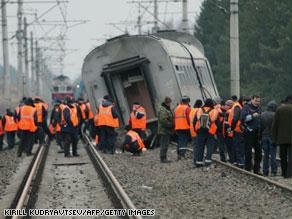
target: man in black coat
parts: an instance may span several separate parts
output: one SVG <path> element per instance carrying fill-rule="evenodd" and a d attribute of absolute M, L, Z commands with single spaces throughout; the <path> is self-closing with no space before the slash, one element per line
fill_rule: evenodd
<path fill-rule="evenodd" d="M 282 176 L 285 178 L 291 178 L 291 96 L 287 96 L 289 97 L 286 97 L 285 101 L 277 110 L 274 117 L 272 128 L 272 140 L 274 144 L 276 144 L 280 145 L 280 154 L 281 162 Z"/>
<path fill-rule="evenodd" d="M 254 169 L 254 173 L 259 174 L 260 170 L 260 165 L 262 157 L 262 151 L 260 143 L 260 120 L 261 110 L 260 106 L 261 102 L 261 98 L 257 95 L 254 95 L 249 103 L 245 105 L 244 106 L 242 110 L 241 117 L 241 121 L 245 127 L 244 135 L 245 147 L 245 168 L 247 171 L 251 171 L 252 167 L 252 148 L 254 148 L 255 153 L 253 171 Z"/>

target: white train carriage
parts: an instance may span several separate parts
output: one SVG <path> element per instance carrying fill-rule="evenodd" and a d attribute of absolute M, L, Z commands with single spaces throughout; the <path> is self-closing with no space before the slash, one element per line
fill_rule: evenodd
<path fill-rule="evenodd" d="M 134 36 L 124 35 L 109 40 L 104 44 L 96 48 L 87 55 L 84 61 L 82 72 L 82 76 L 89 99 L 93 106 L 98 106 L 103 96 L 109 93 L 113 98 L 120 113 L 122 124 L 127 123 L 131 111 L 130 107 L 132 103 L 138 101 L 147 109 L 147 122 L 151 123 L 157 120 L 156 117 L 161 103 L 166 95 L 171 97 L 174 104 L 179 103 L 182 96 L 187 94 L 191 99 L 192 103 L 198 98 L 203 99 L 218 96 L 218 92 L 216 86 L 208 60 L 204 55 L 204 49 L 200 42 L 190 35 L 183 33 L 169 31 L 167 32 L 161 32 L 155 35 L 140 35 Z"/>

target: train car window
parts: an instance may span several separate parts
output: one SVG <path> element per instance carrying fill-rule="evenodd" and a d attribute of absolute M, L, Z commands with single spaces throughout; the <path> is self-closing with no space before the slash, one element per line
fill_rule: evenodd
<path fill-rule="evenodd" d="M 67 86 L 67 91 L 71 91 L 72 89 L 72 87 L 71 86 Z"/>
<path fill-rule="evenodd" d="M 176 72 L 177 71 L 179 71 L 179 69 L 178 65 L 175 65 Z"/>
<path fill-rule="evenodd" d="M 56 86 L 54 86 L 53 89 L 54 92 L 58 92 L 59 90 L 60 89 Z"/>

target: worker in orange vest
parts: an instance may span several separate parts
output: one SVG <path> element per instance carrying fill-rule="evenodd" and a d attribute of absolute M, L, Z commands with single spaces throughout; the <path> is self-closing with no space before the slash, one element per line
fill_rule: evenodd
<path fill-rule="evenodd" d="M 88 114 L 88 110 L 83 98 L 78 98 L 77 102 L 80 109 L 81 115 L 81 119 L 80 119 L 78 127 L 79 127 L 79 133 L 81 139 L 82 137 L 82 131 L 85 132 L 86 130 L 86 122 Z"/>
<path fill-rule="evenodd" d="M 6 111 L 6 115 L 4 116 L 3 121 L 4 130 L 6 134 L 7 142 L 9 148 L 12 149 L 14 147 L 15 143 L 15 136 L 18 128 L 17 127 L 16 118 L 14 114 L 12 113 L 10 109 L 7 109 Z"/>
<path fill-rule="evenodd" d="M 222 105 L 223 113 L 224 118 L 223 119 L 222 133 L 227 151 L 228 157 L 228 163 L 229 161 L 232 165 L 234 157 L 232 147 L 232 136 L 231 138 L 228 132 L 229 128 L 228 119 L 231 109 L 234 103 L 233 100 L 229 99 L 230 100 L 226 100 L 224 105 Z"/>
<path fill-rule="evenodd" d="M 61 113 L 61 119 L 62 120 L 58 121 L 61 125 L 62 144 L 64 148 L 64 156 L 67 157 L 71 157 L 70 150 L 70 145 L 72 145 L 72 155 L 75 156 L 80 156 L 77 152 L 78 136 L 78 123 L 79 125 L 77 107 L 74 103 L 71 97 L 66 97 L 65 103 L 60 105 Z"/>
<path fill-rule="evenodd" d="M 222 101 L 220 97 L 218 97 L 214 99 L 215 105 L 214 107 L 218 112 L 219 119 L 217 125 L 217 130 L 214 147 L 214 152 L 218 150 L 216 149 L 219 149 L 220 160 L 223 162 L 226 162 L 226 155 L 225 153 L 226 149 L 225 140 L 223 134 L 223 127 L 225 112 L 226 105 L 225 107 L 225 102 L 223 99 Z"/>
<path fill-rule="evenodd" d="M 181 103 L 176 107 L 174 115 L 175 129 L 178 138 L 177 151 L 177 159 L 180 160 L 182 156 L 183 158 L 185 155 L 186 149 L 190 136 L 190 127 L 189 116 L 191 109 L 189 105 L 191 99 L 187 96 L 183 96 L 181 100 Z"/>
<path fill-rule="evenodd" d="M 86 102 L 87 112 L 86 119 L 87 117 L 86 125 L 86 129 L 90 130 L 89 131 L 90 136 L 93 138 L 94 138 L 94 114 L 91 108 L 91 105 L 88 99 Z"/>
<path fill-rule="evenodd" d="M 115 128 L 118 128 L 119 126 L 118 114 L 117 110 L 110 97 L 110 96 L 106 95 L 103 99 L 102 103 L 98 108 L 98 116 L 99 138 L 99 149 L 106 153 L 114 154 L 115 152 L 115 145 L 116 137 Z"/>
<path fill-rule="evenodd" d="M 146 124 L 147 118 L 146 111 L 138 102 L 134 102 L 132 106 L 132 111 L 129 118 L 130 122 L 129 122 L 133 130 L 139 134 L 142 140 L 143 139 L 144 141 L 145 137 Z"/>
<path fill-rule="evenodd" d="M 64 149 L 62 144 L 61 131 L 61 127 L 59 122 L 61 119 L 61 110 L 60 106 L 61 102 L 57 100 L 52 110 L 51 116 L 50 119 L 50 126 L 52 127 L 55 134 L 56 142 L 60 149 L 59 153 L 64 153 Z"/>
<path fill-rule="evenodd" d="M 195 103 L 193 107 L 190 112 L 189 116 L 190 128 L 190 133 L 192 138 L 193 150 L 193 162 L 195 166 L 196 157 L 195 154 L 196 154 L 197 142 L 197 134 L 195 130 L 195 128 L 193 124 L 193 121 L 197 114 L 198 109 L 202 107 L 203 103 L 202 100 L 198 99 Z"/>
<path fill-rule="evenodd" d="M 16 119 L 17 125 L 18 123 L 18 117 L 20 110 L 20 109 L 24 104 L 27 98 L 25 97 L 23 97 L 20 101 L 18 106 L 15 108 L 15 112 L 14 112 Z M 19 131 L 17 131 L 17 137 L 20 139 Z"/>
<path fill-rule="evenodd" d="M 27 156 L 33 155 L 32 154 L 32 150 L 34 142 L 34 137 L 35 133 L 37 130 L 37 112 L 34 106 L 34 104 L 32 98 L 27 98 L 24 104 L 20 109 L 20 111 L 18 117 L 18 126 L 20 138 L 20 142 L 17 154 L 19 158 L 20 157 L 22 156 L 22 152 L 26 150 Z"/>
<path fill-rule="evenodd" d="M 229 135 L 232 139 L 232 143 L 233 159 L 233 164 L 236 165 L 241 168 L 244 168 L 245 160 L 244 158 L 245 148 L 243 133 L 241 128 L 241 124 L 240 117 L 243 106 L 243 97 L 241 97 L 238 102 L 235 102 L 232 107 L 230 111 L 228 119 L 228 123 L 229 127 L 227 131 Z"/>
<path fill-rule="evenodd" d="M 204 152 L 205 144 L 207 147 L 207 152 L 205 160 L 205 165 L 210 165 L 212 162 L 212 157 L 213 149 L 215 141 L 215 136 L 217 131 L 217 127 L 216 122 L 218 119 L 218 112 L 214 107 L 214 101 L 211 99 L 206 99 L 205 102 L 204 106 L 197 111 L 197 116 L 194 118 L 193 125 L 195 125 L 195 130 L 197 133 L 197 139 L 196 160 L 196 167 L 202 167 L 203 165 Z"/>
<path fill-rule="evenodd" d="M 37 123 L 38 129 L 36 135 L 36 141 L 39 141 L 39 144 L 44 144 L 45 134 L 45 132 L 47 124 L 47 113 L 46 106 L 42 100 L 38 97 L 35 97 L 34 100 L 34 104 L 37 111 Z"/>
<path fill-rule="evenodd" d="M 97 149 L 101 148 L 99 146 L 99 141 L 100 143 L 99 138 L 99 133 L 98 118 L 98 113 L 96 113 L 96 115 L 94 117 L 94 132 L 96 147 Z M 98 112 L 98 108 L 96 111 Z"/>
<path fill-rule="evenodd" d="M 4 135 L 5 132 L 4 131 L 3 121 L 3 117 L 0 113 L 0 151 L 4 150 L 3 149 L 3 145 Z"/>
<path fill-rule="evenodd" d="M 145 146 L 140 136 L 136 131 L 132 130 L 130 125 L 127 125 L 125 128 L 125 129 L 127 132 L 125 136 L 125 139 L 122 148 L 123 153 L 125 150 L 133 154 L 133 155 L 140 156 L 141 152 L 146 150 Z"/>

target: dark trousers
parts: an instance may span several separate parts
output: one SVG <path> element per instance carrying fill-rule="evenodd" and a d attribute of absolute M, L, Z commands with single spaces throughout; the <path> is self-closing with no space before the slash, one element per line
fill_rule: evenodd
<path fill-rule="evenodd" d="M 291 178 L 291 144 L 281 144 L 280 147 L 280 154 L 281 164 L 282 176 L 286 178 Z"/>
<path fill-rule="evenodd" d="M 243 135 L 242 133 L 234 132 L 233 141 L 232 139 L 232 144 L 233 158 L 233 162 L 238 165 L 238 166 L 243 167 L 245 163 L 244 159 L 245 149 L 245 145 Z"/>
<path fill-rule="evenodd" d="M 108 152 L 112 154 L 114 154 L 115 150 L 115 147 L 116 135 L 115 131 L 113 127 L 105 126 L 100 126 L 99 129 L 99 147 L 104 153 Z"/>
<path fill-rule="evenodd" d="M 33 146 L 34 142 L 34 134 L 33 132 L 21 130 L 22 131 L 19 131 L 20 138 L 20 142 L 17 154 L 19 155 L 17 156 L 21 156 L 23 151 L 24 151 L 28 154 L 30 154 L 32 151 Z"/>
<path fill-rule="evenodd" d="M 213 135 L 209 134 L 209 132 L 207 131 L 202 131 L 198 133 L 197 138 L 197 145 L 196 154 L 197 159 L 196 160 L 196 164 L 201 165 L 203 164 L 204 152 L 205 146 L 205 144 L 207 148 L 207 152 L 205 160 L 205 164 L 211 164 L 212 162 L 212 158 L 213 148 L 215 143 L 215 139 Z"/>
<path fill-rule="evenodd" d="M 75 133 L 63 132 L 61 133 L 62 137 L 62 144 L 64 148 L 64 154 L 65 156 L 69 156 L 70 154 L 70 147 L 72 144 L 72 152 L 73 156 L 77 155 L 77 151 L 78 137 Z"/>
<path fill-rule="evenodd" d="M 60 145 L 61 150 L 63 150 L 64 149 L 62 143 L 62 137 L 61 132 L 56 132 L 56 142 L 59 147 Z"/>
<path fill-rule="evenodd" d="M 226 162 L 225 147 L 225 142 L 223 134 L 219 133 L 217 134 L 217 138 L 216 142 L 218 146 L 219 150 L 220 160 L 224 162 Z"/>
<path fill-rule="evenodd" d="M 10 132 L 6 132 L 7 143 L 9 148 L 13 148 L 15 144 L 15 137 L 16 131 L 12 131 Z"/>
<path fill-rule="evenodd" d="M 190 131 L 188 130 L 178 130 L 177 131 L 176 130 L 178 139 L 177 150 L 177 154 L 180 156 L 184 156 L 186 152 L 186 150 L 182 148 L 187 148 L 187 144 L 189 140 L 190 136 Z"/>
<path fill-rule="evenodd" d="M 245 168 L 247 171 L 251 171 L 252 169 L 252 148 L 254 148 L 254 153 L 255 151 L 254 158 L 254 163 L 253 167 L 254 173 L 259 173 L 260 169 L 260 165 L 262 157 L 262 149 L 260 144 L 259 143 L 259 138 L 257 130 L 252 132 L 246 132 L 244 136 L 245 146 Z"/>
<path fill-rule="evenodd" d="M 167 135 L 160 135 L 160 140 L 159 138 L 160 144 L 160 160 L 163 161 L 167 160 L 167 154 L 168 148 L 170 141 L 170 137 L 172 136 L 165 134 Z"/>
<path fill-rule="evenodd" d="M 234 162 L 234 157 L 233 153 L 232 144 L 233 139 L 229 137 L 225 137 L 224 139 L 225 141 L 227 152 L 229 158 L 229 162 L 233 164 Z"/>
<path fill-rule="evenodd" d="M 38 140 L 38 143 L 42 145 L 43 144 L 44 144 L 45 135 L 43 127 L 40 125 L 39 124 L 36 134 L 36 139 L 35 139 L 37 143 Z"/>
<path fill-rule="evenodd" d="M 193 152 L 193 163 L 195 166 L 196 162 L 196 157 L 197 159 L 196 155 L 197 151 L 196 153 L 198 146 L 197 136 L 192 138 Z"/>
<path fill-rule="evenodd" d="M 4 134 L 0 135 L 0 150 L 3 150 L 3 146 Z"/>
<path fill-rule="evenodd" d="M 88 120 L 89 129 L 89 133 L 92 139 L 96 138 L 95 137 L 95 132 L 94 121 L 95 120 L 92 119 Z"/>
<path fill-rule="evenodd" d="M 263 174 L 267 176 L 269 173 L 269 168 L 271 162 L 271 172 L 274 174 L 278 173 L 277 172 L 277 163 L 276 159 L 277 147 L 272 144 L 272 140 L 271 137 L 266 136 L 262 138 L 262 147 L 264 152 L 263 163 Z"/>

